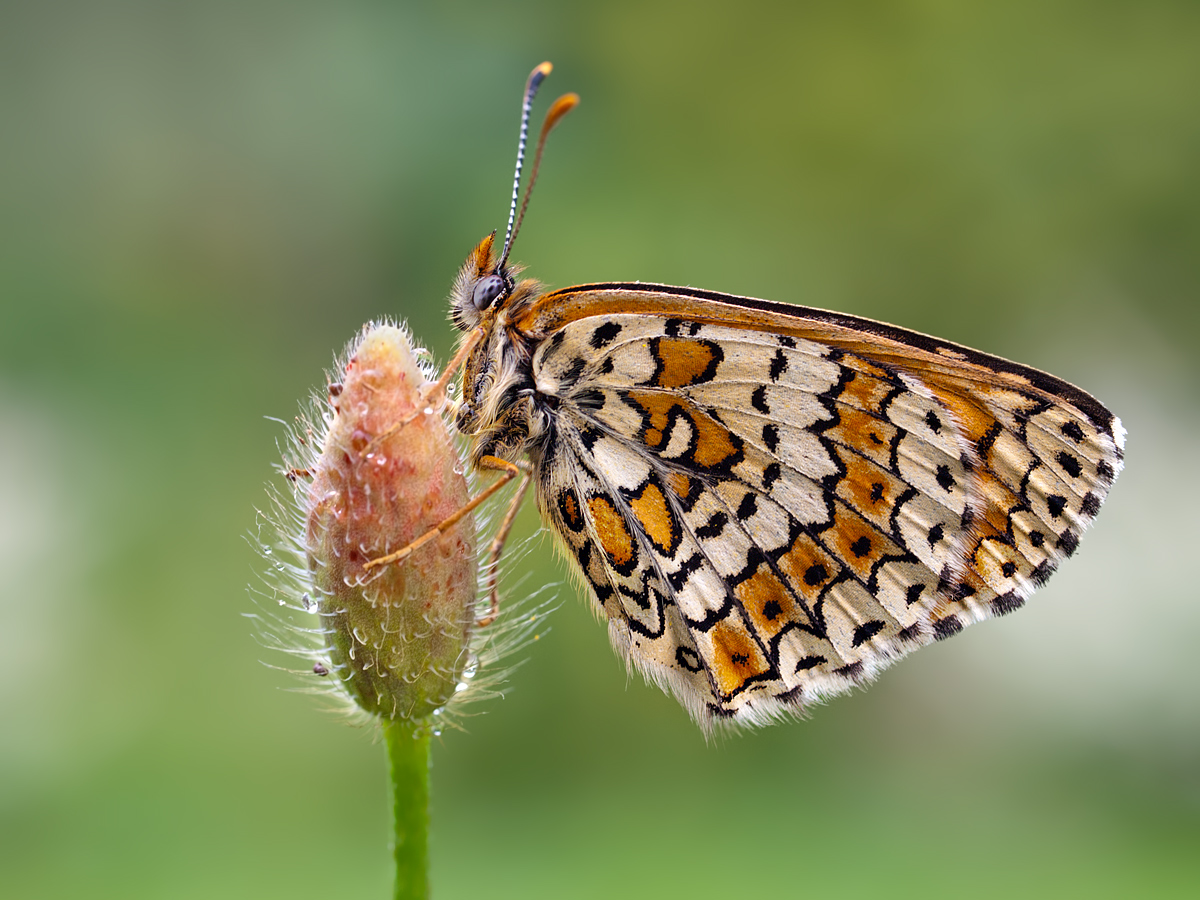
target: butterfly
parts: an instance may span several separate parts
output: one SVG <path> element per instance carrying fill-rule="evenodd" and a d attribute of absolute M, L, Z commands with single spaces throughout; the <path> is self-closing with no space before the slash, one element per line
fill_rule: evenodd
<path fill-rule="evenodd" d="M 756 724 L 804 712 L 812 703 L 859 685 L 911 650 L 957 633 L 971 623 L 1017 610 L 1075 549 L 1122 467 L 1124 431 L 1118 418 L 1088 393 L 1044 372 L 899 327 L 835 312 L 688 288 L 630 282 L 586 284 L 548 292 L 507 262 L 512 240 L 525 212 L 537 162 L 518 217 L 517 196 L 533 97 L 550 67 L 537 67 L 527 82 L 508 234 L 498 256 L 493 232 L 471 252 L 451 292 L 452 318 L 464 335 L 453 368 L 463 367 L 457 426 L 471 438 L 471 463 L 503 475 L 488 492 L 519 476 L 521 488 L 501 529 L 501 544 L 525 485 L 533 483 L 541 516 L 584 583 L 619 655 L 678 700 L 702 726 Z M 579 99 L 569 94 L 551 107 L 538 144 L 538 161 L 549 130 Z"/>

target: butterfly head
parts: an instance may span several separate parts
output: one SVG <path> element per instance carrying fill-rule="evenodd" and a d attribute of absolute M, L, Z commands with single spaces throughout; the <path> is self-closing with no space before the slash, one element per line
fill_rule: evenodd
<path fill-rule="evenodd" d="M 516 281 L 516 275 L 521 271 L 521 266 L 512 266 L 496 260 L 494 250 L 495 231 L 484 238 L 471 252 L 460 270 L 452 289 L 450 301 L 452 321 L 460 330 L 469 331 L 480 325 L 489 325 L 496 311 L 526 283 Z"/>
<path fill-rule="evenodd" d="M 451 316 L 456 326 L 462 330 L 469 331 L 479 325 L 483 313 L 495 306 L 498 300 L 511 291 L 512 282 L 497 265 L 493 249 L 495 237 L 494 232 L 484 238 L 471 252 L 456 278 L 451 295 Z"/>

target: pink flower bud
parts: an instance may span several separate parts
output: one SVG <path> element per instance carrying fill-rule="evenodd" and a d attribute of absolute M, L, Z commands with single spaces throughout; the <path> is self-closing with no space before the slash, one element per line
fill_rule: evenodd
<path fill-rule="evenodd" d="M 351 347 L 341 383 L 329 386 L 331 412 L 318 459 L 311 465 L 303 541 L 326 645 L 325 660 L 317 663 L 340 681 L 361 709 L 384 718 L 423 722 L 453 696 L 467 666 L 477 590 L 476 525 L 470 514 L 399 562 L 368 568 L 367 563 L 408 546 L 462 508 L 470 498 L 461 460 L 445 425 L 439 398 L 425 399 L 422 391 L 430 382 L 415 360 L 407 332 L 393 325 L 374 325 Z"/>

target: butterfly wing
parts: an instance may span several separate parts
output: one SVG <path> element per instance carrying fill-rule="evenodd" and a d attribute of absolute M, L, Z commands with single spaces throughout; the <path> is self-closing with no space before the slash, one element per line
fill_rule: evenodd
<path fill-rule="evenodd" d="M 699 721 L 763 722 L 864 681 L 906 652 L 979 620 L 1015 610 L 1075 548 L 1121 466 L 1123 434 L 1119 421 L 1089 395 L 1044 373 L 886 325 L 831 313 L 669 287 L 636 284 L 585 286 L 542 296 L 518 327 L 538 340 L 531 371 L 537 393 L 554 404 L 553 425 L 536 461 L 540 505 L 588 583 L 619 651 L 653 681 L 672 691 Z"/>

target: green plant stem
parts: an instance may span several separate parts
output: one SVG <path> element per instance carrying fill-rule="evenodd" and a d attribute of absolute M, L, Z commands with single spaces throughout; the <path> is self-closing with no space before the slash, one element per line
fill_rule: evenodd
<path fill-rule="evenodd" d="M 418 729 L 415 734 L 412 723 L 385 720 L 383 727 L 388 753 L 393 802 L 394 834 L 393 854 L 396 868 L 394 900 L 426 900 L 429 896 L 428 861 L 430 737 L 427 729 Z"/>

